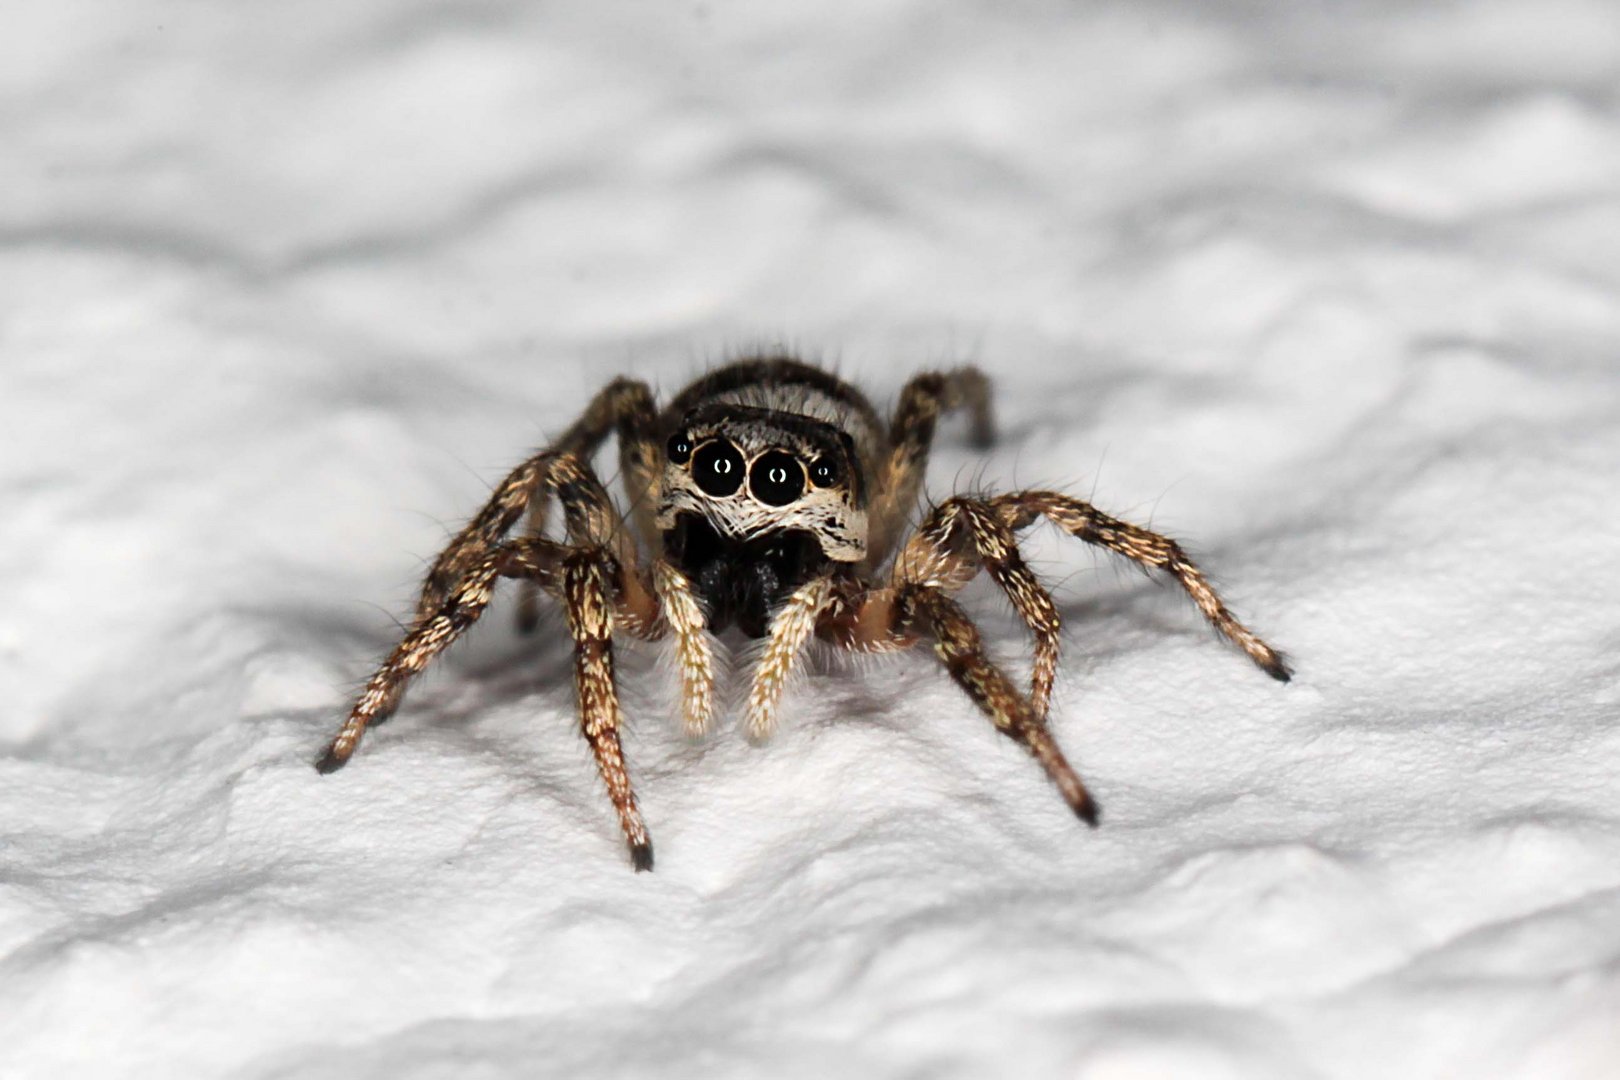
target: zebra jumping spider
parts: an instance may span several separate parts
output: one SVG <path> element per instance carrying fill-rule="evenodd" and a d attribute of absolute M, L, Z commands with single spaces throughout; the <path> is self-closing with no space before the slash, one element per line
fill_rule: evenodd
<path fill-rule="evenodd" d="M 903 535 L 919 496 L 938 417 L 965 408 L 974 444 L 987 447 L 994 438 L 988 382 L 974 367 L 915 376 L 886 424 L 861 392 L 827 372 L 783 356 L 732 362 L 696 380 L 660 411 L 646 383 L 622 378 L 608 384 L 560 439 L 516 468 L 436 560 L 424 583 L 411 627 L 366 686 L 316 768 L 330 774 L 350 760 L 367 728 L 390 717 L 410 680 L 482 615 L 500 577 L 520 578 L 519 627 L 533 629 L 541 590 L 561 601 L 571 637 L 580 720 L 638 871 L 652 869 L 653 853 L 619 742 L 622 717 L 614 676 L 613 634 L 675 641 L 685 727 L 694 736 L 708 731 L 715 708 L 713 634 L 731 626 L 764 644 L 747 699 L 745 727 L 756 739 L 770 734 L 788 675 L 812 636 L 859 653 L 893 652 L 927 641 L 950 676 L 1000 730 L 1034 755 L 1078 818 L 1095 826 L 1097 806 L 1052 737 L 1045 720 L 1059 658 L 1060 616 L 1050 594 L 1024 563 L 1015 537 L 1043 517 L 1078 538 L 1174 577 L 1215 629 L 1280 682 L 1291 676 L 1284 658 L 1236 619 L 1176 541 L 1104 514 L 1080 499 L 1045 490 L 946 499 Z M 953 595 L 983 571 L 1004 592 L 1034 638 L 1031 684 L 1026 694 L 986 655 L 980 633 Z M 616 430 L 631 511 L 628 523 L 592 470 L 592 453 Z M 564 541 L 544 537 L 550 498 L 563 510 Z M 509 536 L 527 514 L 527 535 Z"/>

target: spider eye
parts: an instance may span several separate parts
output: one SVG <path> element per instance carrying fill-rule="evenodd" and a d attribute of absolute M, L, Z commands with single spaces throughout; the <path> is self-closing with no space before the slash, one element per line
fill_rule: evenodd
<path fill-rule="evenodd" d="M 795 457 L 783 451 L 769 451 L 756 460 L 750 472 L 749 480 L 752 493 L 760 501 L 772 506 L 782 506 L 794 502 L 804 489 L 804 471 Z"/>
<path fill-rule="evenodd" d="M 818 487 L 828 487 L 837 483 L 840 477 L 840 470 L 838 462 L 834 459 L 829 457 L 819 457 L 811 463 L 809 470 L 810 480 Z"/>
<path fill-rule="evenodd" d="M 723 497 L 735 493 L 743 484 L 745 464 L 741 455 L 734 446 L 724 440 L 714 440 L 697 449 L 692 458 L 692 473 L 700 489 L 710 496 Z"/>
<path fill-rule="evenodd" d="M 691 441 L 684 433 L 677 433 L 668 440 L 666 448 L 669 461 L 678 466 L 685 465 L 691 456 L 693 448 Z"/>

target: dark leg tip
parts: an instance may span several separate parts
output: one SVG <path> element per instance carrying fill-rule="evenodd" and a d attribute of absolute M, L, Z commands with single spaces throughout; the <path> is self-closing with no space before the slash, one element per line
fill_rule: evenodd
<path fill-rule="evenodd" d="M 516 618 L 516 630 L 521 635 L 526 635 L 535 631 L 539 623 L 539 611 L 524 610 L 519 612 Z"/>
<path fill-rule="evenodd" d="M 316 771 L 323 775 L 331 774 L 344 766 L 348 759 L 344 757 L 339 757 L 330 746 L 315 764 Z"/>
<path fill-rule="evenodd" d="M 638 872 L 649 872 L 653 870 L 654 864 L 653 850 L 650 843 L 631 845 L 631 852 L 634 869 Z"/>
<path fill-rule="evenodd" d="M 1097 828 L 1099 821 L 1099 809 L 1096 803 L 1089 797 L 1074 809 L 1078 818 L 1091 828 Z"/>
<path fill-rule="evenodd" d="M 1282 683 L 1289 683 L 1293 675 L 1292 669 L 1284 656 L 1273 653 L 1272 662 L 1260 665 L 1272 678 Z"/>

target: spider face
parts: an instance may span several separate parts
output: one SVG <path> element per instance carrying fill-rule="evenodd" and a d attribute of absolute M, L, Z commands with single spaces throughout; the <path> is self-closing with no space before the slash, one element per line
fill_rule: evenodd
<path fill-rule="evenodd" d="M 706 607 L 711 630 L 735 624 L 748 636 L 764 636 L 772 608 L 784 595 L 835 563 L 857 563 L 867 555 L 867 520 L 861 481 L 863 471 L 854 436 L 834 423 L 808 416 L 724 401 L 710 401 L 684 414 L 666 443 L 657 522 L 669 560 L 692 579 Z"/>

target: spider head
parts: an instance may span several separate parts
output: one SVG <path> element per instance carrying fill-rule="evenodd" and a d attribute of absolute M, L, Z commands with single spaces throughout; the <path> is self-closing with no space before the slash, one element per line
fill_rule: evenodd
<path fill-rule="evenodd" d="M 666 556 L 692 578 L 709 606 L 711 628 L 718 629 L 734 620 L 749 635 L 763 634 L 770 607 L 789 591 L 834 563 L 855 564 L 867 555 L 867 519 L 862 468 L 853 438 L 832 424 L 807 416 L 727 403 L 712 403 L 690 411 L 667 437 L 656 524 L 663 535 Z"/>
<path fill-rule="evenodd" d="M 780 532 L 806 533 L 829 562 L 857 563 L 866 555 L 867 521 L 862 469 L 853 438 L 830 423 L 796 414 L 724 403 L 701 407 L 689 413 L 666 439 L 657 526 L 662 530 L 673 529 L 680 515 L 693 515 L 706 521 L 721 538 L 752 542 Z"/>

